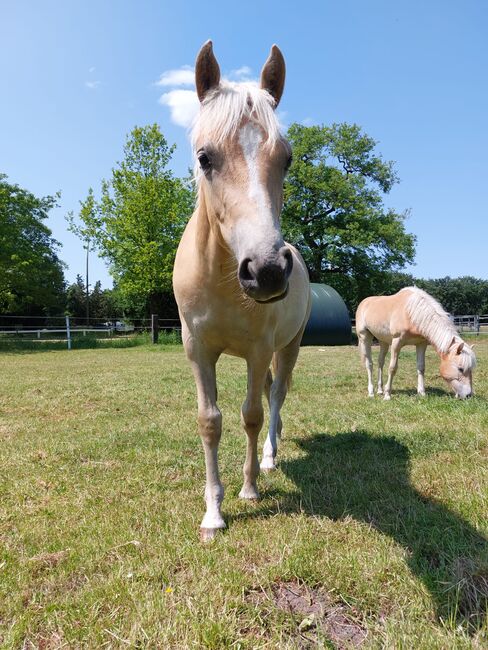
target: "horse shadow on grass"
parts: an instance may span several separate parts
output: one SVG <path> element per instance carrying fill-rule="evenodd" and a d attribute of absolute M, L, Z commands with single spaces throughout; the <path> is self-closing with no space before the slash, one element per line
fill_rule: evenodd
<path fill-rule="evenodd" d="M 469 523 L 441 503 L 420 493 L 410 482 L 410 453 L 407 447 L 393 437 L 377 438 L 363 431 L 352 433 L 348 432 L 335 435 L 317 434 L 310 438 L 295 440 L 306 456 L 280 462 L 280 468 L 297 486 L 298 494 L 286 496 L 279 509 L 295 512 L 299 510 L 337 520 L 350 516 L 371 526 L 382 533 L 388 535 L 408 551 L 410 569 L 426 586 L 434 601 L 438 617 L 464 627 L 468 632 L 475 632 L 486 622 L 488 599 L 488 540 Z"/>
<path fill-rule="evenodd" d="M 441 388 L 433 387 L 425 387 L 426 396 L 451 397 L 452 393 L 449 391 Z M 398 388 L 400 389 L 394 388 L 392 394 L 395 395 L 401 395 L 419 398 L 422 399 L 422 397 L 418 395 L 417 388 L 406 389 Z"/>

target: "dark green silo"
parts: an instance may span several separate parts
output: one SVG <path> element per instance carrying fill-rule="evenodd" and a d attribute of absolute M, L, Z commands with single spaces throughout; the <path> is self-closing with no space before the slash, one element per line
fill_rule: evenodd
<path fill-rule="evenodd" d="M 337 291 L 328 285 L 316 283 L 311 283 L 312 304 L 310 317 L 306 326 L 301 345 L 320 345 L 329 346 L 350 344 L 352 332 L 351 323 L 347 307 Z"/>

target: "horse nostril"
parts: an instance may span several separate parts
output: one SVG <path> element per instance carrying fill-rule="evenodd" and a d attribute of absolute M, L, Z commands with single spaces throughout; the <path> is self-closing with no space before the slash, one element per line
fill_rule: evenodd
<path fill-rule="evenodd" d="M 291 252 L 288 248 L 284 247 L 283 254 L 283 258 L 284 256 L 286 266 L 285 267 L 285 275 L 287 279 L 288 279 L 291 273 L 293 266 L 293 257 Z"/>
<path fill-rule="evenodd" d="M 238 274 L 240 281 L 245 282 L 254 281 L 255 277 L 251 270 L 250 265 L 252 261 L 250 258 L 245 258 L 240 264 Z"/>

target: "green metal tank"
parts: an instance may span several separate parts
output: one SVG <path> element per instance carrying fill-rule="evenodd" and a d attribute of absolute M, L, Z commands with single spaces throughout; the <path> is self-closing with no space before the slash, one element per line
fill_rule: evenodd
<path fill-rule="evenodd" d="M 352 329 L 348 310 L 343 300 L 336 290 L 325 284 L 311 283 L 312 306 L 310 316 L 305 329 L 301 344 L 302 346 L 313 345 L 333 346 L 338 345 L 346 345 L 351 343 Z"/>

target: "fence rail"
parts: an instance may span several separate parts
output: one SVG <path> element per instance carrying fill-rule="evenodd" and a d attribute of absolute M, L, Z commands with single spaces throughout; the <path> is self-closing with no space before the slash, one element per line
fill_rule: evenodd
<path fill-rule="evenodd" d="M 472 332 L 478 334 L 488 334 L 488 315 L 455 315 L 453 319 L 454 324 L 460 332 Z"/>
<path fill-rule="evenodd" d="M 159 332 L 181 332 L 181 324 L 179 319 L 166 319 L 153 315 L 151 319 L 139 319 L 129 320 L 122 317 L 105 321 L 90 318 L 87 323 L 85 318 L 62 317 L 26 316 L 21 317 L 0 315 L 0 341 L 44 341 L 49 340 L 66 341 L 69 349 L 71 349 L 71 340 L 76 337 L 89 335 L 104 339 L 127 336 L 133 336 L 144 332 L 150 333 L 152 342 L 157 344 Z M 453 323 L 459 332 L 480 335 L 488 335 L 488 314 L 480 315 L 456 315 L 452 316 Z M 351 319 L 353 330 L 356 322 Z"/>
<path fill-rule="evenodd" d="M 179 319 L 159 319 L 158 315 L 153 315 L 151 319 L 136 319 L 132 320 L 121 318 L 102 321 L 101 319 L 88 319 L 64 316 L 56 317 L 29 316 L 25 317 L 5 316 L 0 315 L 0 341 L 66 341 L 68 349 L 71 349 L 71 340 L 80 336 L 90 336 L 103 339 L 137 335 L 145 332 L 151 334 L 153 342 L 157 342 L 159 332 L 181 331 L 181 324 Z"/>

